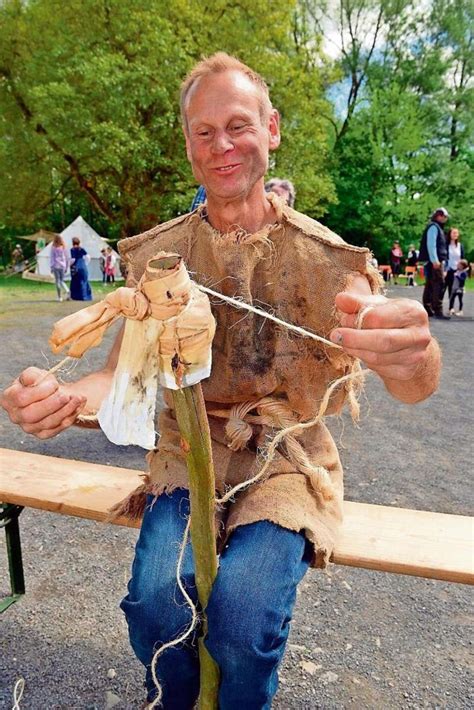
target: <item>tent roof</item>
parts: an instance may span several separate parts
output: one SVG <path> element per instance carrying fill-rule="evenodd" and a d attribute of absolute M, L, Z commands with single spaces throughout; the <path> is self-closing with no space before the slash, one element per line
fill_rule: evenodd
<path fill-rule="evenodd" d="M 16 236 L 15 239 L 20 239 L 37 242 L 41 239 L 44 239 L 47 243 L 53 240 L 59 234 L 46 230 L 41 229 L 34 233 L 30 235 Z"/>

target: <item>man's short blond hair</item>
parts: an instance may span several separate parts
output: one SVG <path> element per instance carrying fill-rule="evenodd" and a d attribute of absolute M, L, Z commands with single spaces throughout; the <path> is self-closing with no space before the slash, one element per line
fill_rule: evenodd
<path fill-rule="evenodd" d="M 190 71 L 181 85 L 180 98 L 180 106 L 182 122 L 185 130 L 187 130 L 186 110 L 189 96 L 192 89 L 201 78 L 214 74 L 219 74 L 228 71 L 238 71 L 245 75 L 258 89 L 260 104 L 260 111 L 262 120 L 266 119 L 272 109 L 272 105 L 270 100 L 268 87 L 263 77 L 248 66 L 235 57 L 223 52 L 217 52 L 211 56 L 202 60 Z"/>

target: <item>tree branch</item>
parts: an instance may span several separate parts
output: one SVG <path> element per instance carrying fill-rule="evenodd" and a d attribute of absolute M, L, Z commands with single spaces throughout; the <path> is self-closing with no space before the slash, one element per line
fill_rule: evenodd
<path fill-rule="evenodd" d="M 42 135 L 52 150 L 58 154 L 68 163 L 71 174 L 78 184 L 80 188 L 87 196 L 96 209 L 113 222 L 116 221 L 117 217 L 99 196 L 85 176 L 81 172 L 77 159 L 73 156 L 63 150 L 59 145 L 49 134 L 46 128 L 39 122 L 35 123 L 35 118 L 33 113 L 17 89 L 13 80 L 10 70 L 4 67 L 0 67 L 0 74 L 7 80 L 16 103 L 26 121 L 34 126 L 33 129 L 38 135 Z"/>

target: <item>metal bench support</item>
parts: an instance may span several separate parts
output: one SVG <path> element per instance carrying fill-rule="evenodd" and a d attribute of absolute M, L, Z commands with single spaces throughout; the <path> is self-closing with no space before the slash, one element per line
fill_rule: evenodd
<path fill-rule="evenodd" d="M 0 503 L 0 526 L 5 528 L 7 552 L 8 558 L 11 594 L 5 597 L 0 600 L 0 613 L 4 612 L 5 610 L 24 595 L 25 591 L 25 587 L 20 537 L 19 522 L 19 516 L 24 507 L 17 505 Z"/>

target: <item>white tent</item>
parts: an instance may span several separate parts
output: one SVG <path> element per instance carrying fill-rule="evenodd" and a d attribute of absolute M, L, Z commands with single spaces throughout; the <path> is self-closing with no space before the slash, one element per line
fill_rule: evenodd
<path fill-rule="evenodd" d="M 98 235 L 90 225 L 79 215 L 65 230 L 60 233 L 64 240 L 68 251 L 71 249 L 73 236 L 80 239 L 81 245 L 90 256 L 90 263 L 88 264 L 89 278 L 92 281 L 102 281 L 102 275 L 99 262 L 101 249 L 108 246 L 107 241 Z M 50 276 L 50 259 L 51 243 L 48 243 L 37 255 L 37 262 L 36 273 L 43 276 Z M 113 252 L 116 257 L 116 279 L 122 279 L 119 268 L 119 254 L 114 250 Z"/>

